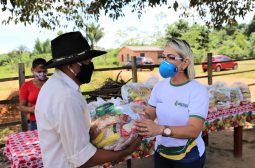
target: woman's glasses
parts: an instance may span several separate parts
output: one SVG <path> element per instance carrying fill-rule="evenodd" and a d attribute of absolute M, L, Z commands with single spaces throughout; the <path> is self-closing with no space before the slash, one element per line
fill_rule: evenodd
<path fill-rule="evenodd" d="M 173 61 L 176 60 L 182 60 L 184 59 L 178 56 L 176 56 L 172 54 L 168 54 L 165 56 L 164 54 L 162 58 L 164 59 L 164 60 L 168 58 L 168 59 Z"/>

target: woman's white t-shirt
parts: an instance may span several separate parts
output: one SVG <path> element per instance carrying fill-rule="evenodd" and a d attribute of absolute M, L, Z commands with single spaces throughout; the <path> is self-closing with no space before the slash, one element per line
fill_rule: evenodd
<path fill-rule="evenodd" d="M 156 108 L 156 112 L 158 123 L 159 125 L 176 126 L 180 126 L 187 125 L 190 117 L 195 117 L 200 118 L 205 120 L 207 118 L 209 101 L 208 92 L 205 86 L 194 80 L 188 82 L 180 85 L 172 85 L 169 78 L 158 82 L 153 89 L 148 103 L 152 106 Z M 155 149 L 156 150 L 158 145 L 162 145 L 166 147 L 171 147 L 186 146 L 188 139 L 181 139 L 169 137 L 164 137 L 159 134 L 156 138 L 156 142 Z M 195 139 L 199 152 L 199 154 L 201 157 L 205 150 L 204 142 L 201 136 L 202 131 L 199 136 Z"/>

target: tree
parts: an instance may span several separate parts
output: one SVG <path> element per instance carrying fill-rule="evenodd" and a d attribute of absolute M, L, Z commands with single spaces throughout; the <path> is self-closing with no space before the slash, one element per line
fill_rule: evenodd
<path fill-rule="evenodd" d="M 142 0 L 144 1 L 136 0 L 100 0 L 92 1 L 48 0 L 21 0 L 17 1 L 13 0 L 0 0 L 2 15 L 7 14 L 7 18 L 2 21 L 6 24 L 12 22 L 16 23 L 20 22 L 26 24 L 36 23 L 39 26 L 44 28 L 53 29 L 58 26 L 66 26 L 73 22 L 78 27 L 85 27 L 85 20 L 91 17 L 98 19 L 102 11 L 111 18 L 116 19 L 119 17 L 124 16 L 123 8 L 127 6 L 131 7 L 132 12 L 136 11 L 139 17 L 143 13 L 143 9 L 147 7 L 154 7 L 158 5 L 166 5 L 171 8 L 182 11 L 181 16 L 187 17 L 192 15 L 189 11 L 198 11 L 198 15 L 205 21 L 207 25 L 212 25 L 215 27 L 222 27 L 223 23 L 231 24 L 236 23 L 236 16 L 243 17 L 249 12 L 254 10 L 254 0 L 190 0 L 188 5 L 185 5 L 186 1 L 182 2 L 177 2 L 177 0 Z M 62 21 L 66 19 L 66 22 Z"/>
<path fill-rule="evenodd" d="M 37 38 L 35 42 L 34 51 L 36 53 L 41 54 L 46 53 L 50 53 L 51 51 L 51 46 L 50 41 L 48 38 L 46 41 L 42 42 Z"/>
<path fill-rule="evenodd" d="M 183 20 L 178 20 L 180 21 L 176 22 L 175 23 L 168 26 L 166 32 L 166 39 L 168 40 L 174 37 L 175 38 L 180 38 L 182 35 L 183 34 L 188 31 L 188 22 L 187 22 Z"/>
<path fill-rule="evenodd" d="M 246 33 L 249 37 L 251 33 L 255 32 L 255 15 L 254 15 L 252 20 L 250 24 L 248 26 L 246 32 Z"/>
<path fill-rule="evenodd" d="M 21 54 L 28 52 L 28 48 L 26 46 L 22 45 L 20 45 L 17 50 L 18 53 Z"/>
<path fill-rule="evenodd" d="M 36 53 L 43 53 L 43 50 L 42 43 L 38 37 L 35 42 L 34 51 Z"/>
<path fill-rule="evenodd" d="M 86 31 L 85 31 L 87 39 L 88 39 L 90 43 L 91 49 L 94 49 L 96 45 L 97 42 L 102 38 L 104 34 L 103 32 L 103 28 L 102 27 L 101 29 L 99 24 L 97 25 L 96 25 L 93 23 L 86 25 Z"/>
<path fill-rule="evenodd" d="M 251 33 L 249 38 L 250 42 L 249 47 L 250 54 L 249 54 L 251 58 L 255 58 L 255 47 L 254 49 L 255 43 L 255 33 Z"/>

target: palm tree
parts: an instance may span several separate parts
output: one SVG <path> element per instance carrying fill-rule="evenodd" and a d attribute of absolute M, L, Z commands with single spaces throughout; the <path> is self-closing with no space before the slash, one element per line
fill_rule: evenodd
<path fill-rule="evenodd" d="M 97 25 L 96 25 L 93 23 L 86 25 L 86 36 L 90 43 L 91 49 L 94 49 L 96 45 L 96 44 L 103 36 L 104 35 L 103 28 L 101 28 L 99 24 Z"/>

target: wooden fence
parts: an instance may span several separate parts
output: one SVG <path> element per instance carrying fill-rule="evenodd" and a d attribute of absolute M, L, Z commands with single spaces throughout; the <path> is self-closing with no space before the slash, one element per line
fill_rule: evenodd
<path fill-rule="evenodd" d="M 124 67 L 104 68 L 99 69 L 95 69 L 95 71 L 109 71 L 116 70 L 131 69 L 132 71 L 132 82 L 137 82 L 137 69 L 150 69 L 155 68 L 160 66 L 158 65 L 136 65 L 136 57 L 132 57 L 132 65 L 130 66 Z M 255 71 L 255 69 L 250 70 L 231 73 L 227 73 L 214 75 L 212 73 L 212 53 L 208 53 L 207 55 L 208 59 L 208 71 L 207 69 L 208 75 L 195 77 L 198 79 L 199 78 L 207 78 L 208 80 L 208 85 L 211 85 L 213 82 L 213 77 L 217 76 L 221 76 L 235 74 L 251 72 Z M 25 78 L 30 78 L 34 77 L 32 75 L 28 76 L 25 76 L 25 70 L 24 63 L 19 63 L 18 66 L 19 72 L 18 70 L 19 75 L 18 77 L 4 78 L 0 79 L 0 82 L 4 82 L 8 81 L 19 80 L 19 86 L 20 88 L 22 84 L 25 80 Z M 0 128 L 2 128 L 12 126 L 19 124 L 21 124 L 22 131 L 27 131 L 28 129 L 27 117 L 26 113 L 22 112 L 21 113 L 21 121 L 15 121 L 6 123 L 2 123 L 0 124 Z M 92 91 L 82 92 L 83 95 L 93 95 L 104 94 L 106 95 L 112 93 L 110 92 L 120 91 L 120 88 L 115 88 L 113 89 L 106 89 L 98 91 Z M 16 104 L 20 101 L 17 99 L 13 99 L 15 100 L 0 100 L 0 104 Z M 245 59 L 243 60 L 235 60 L 237 61 L 254 60 L 252 59 Z M 203 63 L 197 63 L 194 65 L 200 65 Z M 0 148 L 4 146 L 4 144 L 0 144 Z M 250 86 L 255 85 L 255 83 L 248 85 Z M 48 74 L 51 75 L 53 74 Z"/>

